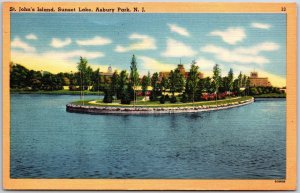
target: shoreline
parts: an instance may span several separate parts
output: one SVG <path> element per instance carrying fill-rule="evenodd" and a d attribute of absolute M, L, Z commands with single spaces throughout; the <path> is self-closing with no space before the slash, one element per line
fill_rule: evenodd
<path fill-rule="evenodd" d="M 67 104 L 66 107 L 66 111 L 72 113 L 95 114 L 106 114 L 127 115 L 134 114 L 132 115 L 153 114 L 169 114 L 188 113 L 205 112 L 210 111 L 223 110 L 231 108 L 238 107 L 250 104 L 254 102 L 254 98 L 253 97 L 250 99 L 238 102 L 234 102 L 226 104 L 216 105 L 207 105 L 191 107 L 157 107 L 153 108 L 141 107 L 119 107 L 89 106 L 83 105 Z"/>

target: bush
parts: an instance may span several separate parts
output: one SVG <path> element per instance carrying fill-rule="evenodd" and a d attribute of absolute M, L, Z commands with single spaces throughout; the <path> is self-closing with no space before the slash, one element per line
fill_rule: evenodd
<path fill-rule="evenodd" d="M 169 94 L 165 95 L 165 101 L 169 101 L 170 99 L 169 95 L 167 95 Z"/>
<path fill-rule="evenodd" d="M 160 103 L 163 104 L 165 103 L 165 96 L 163 94 L 160 98 Z"/>
<path fill-rule="evenodd" d="M 153 91 L 152 90 L 150 97 L 150 101 L 157 101 L 157 97 L 155 92 Z"/>
<path fill-rule="evenodd" d="M 124 92 L 121 97 L 121 104 L 130 104 L 131 101 L 130 98 L 129 94 L 126 92 Z"/>
<path fill-rule="evenodd" d="M 181 98 L 181 102 L 184 103 L 186 103 L 188 101 L 188 97 L 186 93 L 184 93 Z"/>
<path fill-rule="evenodd" d="M 176 103 L 177 101 L 177 100 L 176 96 L 172 96 L 170 100 L 171 103 Z"/>
<path fill-rule="evenodd" d="M 112 103 L 113 99 L 113 98 L 110 92 L 109 91 L 105 91 L 105 94 L 103 100 L 104 103 Z"/>

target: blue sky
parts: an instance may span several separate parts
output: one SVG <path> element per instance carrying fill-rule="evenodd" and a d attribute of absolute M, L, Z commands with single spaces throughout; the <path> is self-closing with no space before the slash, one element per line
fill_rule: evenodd
<path fill-rule="evenodd" d="M 210 76 L 214 64 L 217 63 L 221 66 L 224 76 L 232 67 L 236 75 L 241 71 L 247 75 L 253 70 L 259 71 L 259 76 L 269 76 L 272 85 L 285 86 L 286 68 L 286 14 L 214 14 L 210 13 L 158 14 L 151 13 L 145 14 L 98 14 L 76 13 L 56 14 L 36 13 L 32 14 L 20 13 L 11 13 L 11 53 L 12 61 L 22 64 L 29 68 L 37 70 L 45 70 L 53 72 L 66 71 L 75 71 L 79 56 L 86 57 L 93 68 L 100 67 L 100 71 L 105 71 L 110 64 L 116 70 L 129 69 L 132 54 L 136 55 L 138 63 L 138 69 L 144 75 L 148 70 L 152 73 L 158 71 L 167 71 L 176 67 L 180 60 L 188 69 L 192 60 L 196 60 L 200 69 L 205 75 Z"/>

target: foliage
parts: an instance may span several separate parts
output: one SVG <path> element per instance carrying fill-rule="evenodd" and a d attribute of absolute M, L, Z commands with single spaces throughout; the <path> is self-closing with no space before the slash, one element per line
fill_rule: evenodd
<path fill-rule="evenodd" d="M 112 103 L 113 99 L 112 95 L 110 91 L 111 90 L 106 90 L 104 95 L 103 102 L 106 103 Z"/>
<path fill-rule="evenodd" d="M 183 103 L 189 102 L 188 101 L 188 97 L 186 93 L 183 93 L 183 94 L 180 101 Z"/>
<path fill-rule="evenodd" d="M 151 93 L 150 100 L 153 101 L 157 100 L 157 96 L 159 95 L 159 89 L 158 78 L 158 74 L 157 72 L 153 74 L 151 80 L 152 91 Z"/>
<path fill-rule="evenodd" d="M 188 78 L 187 77 L 185 92 L 190 96 L 187 96 L 186 100 L 188 100 L 188 98 L 191 98 L 194 103 L 195 100 L 195 94 L 197 90 L 198 82 L 199 84 L 199 79 L 198 75 L 199 73 L 198 71 L 199 67 L 197 66 L 195 61 L 192 61 L 192 62 Z"/>
<path fill-rule="evenodd" d="M 173 96 L 170 98 L 170 103 L 176 103 L 177 101 L 177 99 L 175 95 L 171 95 Z"/>
<path fill-rule="evenodd" d="M 160 103 L 163 104 L 165 103 L 165 96 L 163 94 L 160 98 Z"/>
<path fill-rule="evenodd" d="M 143 76 L 141 83 L 142 85 L 142 91 L 144 97 L 146 95 L 147 87 L 150 86 L 151 80 L 150 76 L 150 72 L 149 71 L 147 76 Z"/>
<path fill-rule="evenodd" d="M 222 79 L 221 78 L 221 70 L 218 64 L 215 64 L 214 68 L 213 69 L 213 79 L 214 87 L 215 87 L 214 89 L 217 94 L 218 92 L 218 90 L 221 84 Z"/>
<path fill-rule="evenodd" d="M 175 92 L 182 92 L 184 88 L 184 80 L 185 82 L 183 75 L 181 74 L 179 69 L 177 68 L 173 71 L 172 69 L 169 76 L 169 84 L 170 92 L 171 90 L 173 97 Z"/>
<path fill-rule="evenodd" d="M 121 71 L 118 81 L 117 88 L 117 98 L 120 99 L 124 93 L 127 88 L 128 84 L 128 75 L 126 71 L 127 70 L 122 70 L 124 71 Z"/>
<path fill-rule="evenodd" d="M 127 91 L 123 91 L 122 95 L 121 96 L 121 104 L 130 104 L 130 101 L 131 103 L 130 97 Z"/>

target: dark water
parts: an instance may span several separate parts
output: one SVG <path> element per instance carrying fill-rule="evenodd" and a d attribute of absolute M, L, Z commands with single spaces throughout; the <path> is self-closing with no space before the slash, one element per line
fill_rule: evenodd
<path fill-rule="evenodd" d="M 129 116 L 79 114 L 66 112 L 65 104 L 71 101 L 78 100 L 78 96 L 24 95 L 11 95 L 11 178 L 176 178 L 235 179 L 264 179 L 285 178 L 285 108 L 286 104 L 285 100 L 261 101 L 242 107 L 220 111 L 192 114 Z"/>

